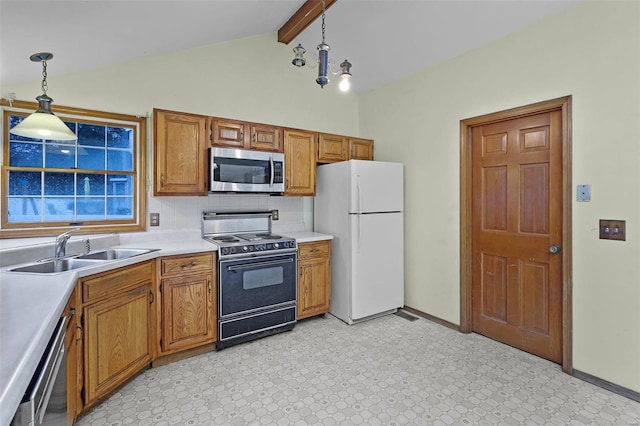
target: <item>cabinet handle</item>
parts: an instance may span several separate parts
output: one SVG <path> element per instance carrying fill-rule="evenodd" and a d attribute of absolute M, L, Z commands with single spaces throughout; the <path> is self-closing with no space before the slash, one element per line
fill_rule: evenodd
<path fill-rule="evenodd" d="M 208 288 L 208 293 L 211 294 L 211 278 L 209 277 L 207 278 Z"/>
<path fill-rule="evenodd" d="M 80 325 L 76 325 L 76 330 L 79 330 L 80 337 L 76 337 L 76 342 L 81 341 L 83 338 L 83 329 Z"/>
<path fill-rule="evenodd" d="M 149 294 L 151 299 L 149 303 L 150 305 L 154 303 L 155 299 L 153 292 L 150 290 L 149 289 Z"/>
<path fill-rule="evenodd" d="M 239 133 L 239 141 L 243 141 L 244 137 L 243 132 L 243 130 L 240 130 Z"/>
<path fill-rule="evenodd" d="M 254 132 L 252 136 L 253 140 L 253 141 L 254 146 L 257 142 L 257 132 Z"/>
<path fill-rule="evenodd" d="M 195 261 L 193 261 L 189 264 L 187 264 L 181 265 L 181 269 L 190 269 L 197 265 Z"/>
<path fill-rule="evenodd" d="M 161 189 L 164 185 L 164 175 L 165 174 L 161 173 L 160 178 L 160 183 Z"/>

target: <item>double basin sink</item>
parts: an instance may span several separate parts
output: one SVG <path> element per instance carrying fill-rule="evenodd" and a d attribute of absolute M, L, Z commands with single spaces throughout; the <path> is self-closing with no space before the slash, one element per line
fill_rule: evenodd
<path fill-rule="evenodd" d="M 7 269 L 12 272 L 35 273 L 47 274 L 58 273 L 91 266 L 96 266 L 105 262 L 124 259 L 149 253 L 160 250 L 158 249 L 109 248 L 104 250 L 94 252 L 75 256 L 36 262 L 23 266 Z"/>

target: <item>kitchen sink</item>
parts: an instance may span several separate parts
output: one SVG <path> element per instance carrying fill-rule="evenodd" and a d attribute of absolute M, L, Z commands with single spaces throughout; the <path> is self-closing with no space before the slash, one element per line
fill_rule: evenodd
<path fill-rule="evenodd" d="M 143 249 L 112 248 L 103 250 L 78 256 L 74 259 L 83 260 L 114 260 L 123 259 L 148 253 L 159 250 L 157 249 Z"/>
<path fill-rule="evenodd" d="M 43 262 L 39 262 L 14 268 L 8 270 L 12 272 L 37 273 L 41 273 L 45 274 L 50 273 L 59 273 L 85 267 L 98 265 L 100 262 L 93 260 L 83 260 L 73 258 L 69 259 L 56 259 Z"/>

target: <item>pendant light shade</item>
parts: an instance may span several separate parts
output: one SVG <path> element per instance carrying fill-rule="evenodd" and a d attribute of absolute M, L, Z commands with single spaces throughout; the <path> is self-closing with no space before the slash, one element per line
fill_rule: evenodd
<path fill-rule="evenodd" d="M 31 61 L 36 62 L 42 62 L 43 66 L 43 77 L 42 86 L 43 94 L 36 98 L 39 105 L 38 110 L 30 115 L 17 125 L 10 129 L 10 133 L 20 136 L 37 139 L 60 140 L 76 140 L 77 136 L 64 123 L 64 122 L 51 111 L 51 104 L 54 100 L 46 94 L 47 87 L 46 78 L 46 61 L 53 59 L 53 54 L 44 52 L 35 54 L 30 57 Z"/>

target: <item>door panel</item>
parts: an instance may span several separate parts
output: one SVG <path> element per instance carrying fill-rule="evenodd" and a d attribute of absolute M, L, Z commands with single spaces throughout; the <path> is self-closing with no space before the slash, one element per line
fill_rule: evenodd
<path fill-rule="evenodd" d="M 472 299 L 472 330 L 556 362 L 562 361 L 562 256 L 549 253 L 550 244 L 561 244 L 562 226 L 562 152 L 561 111 L 555 111 L 472 127 Z"/>

